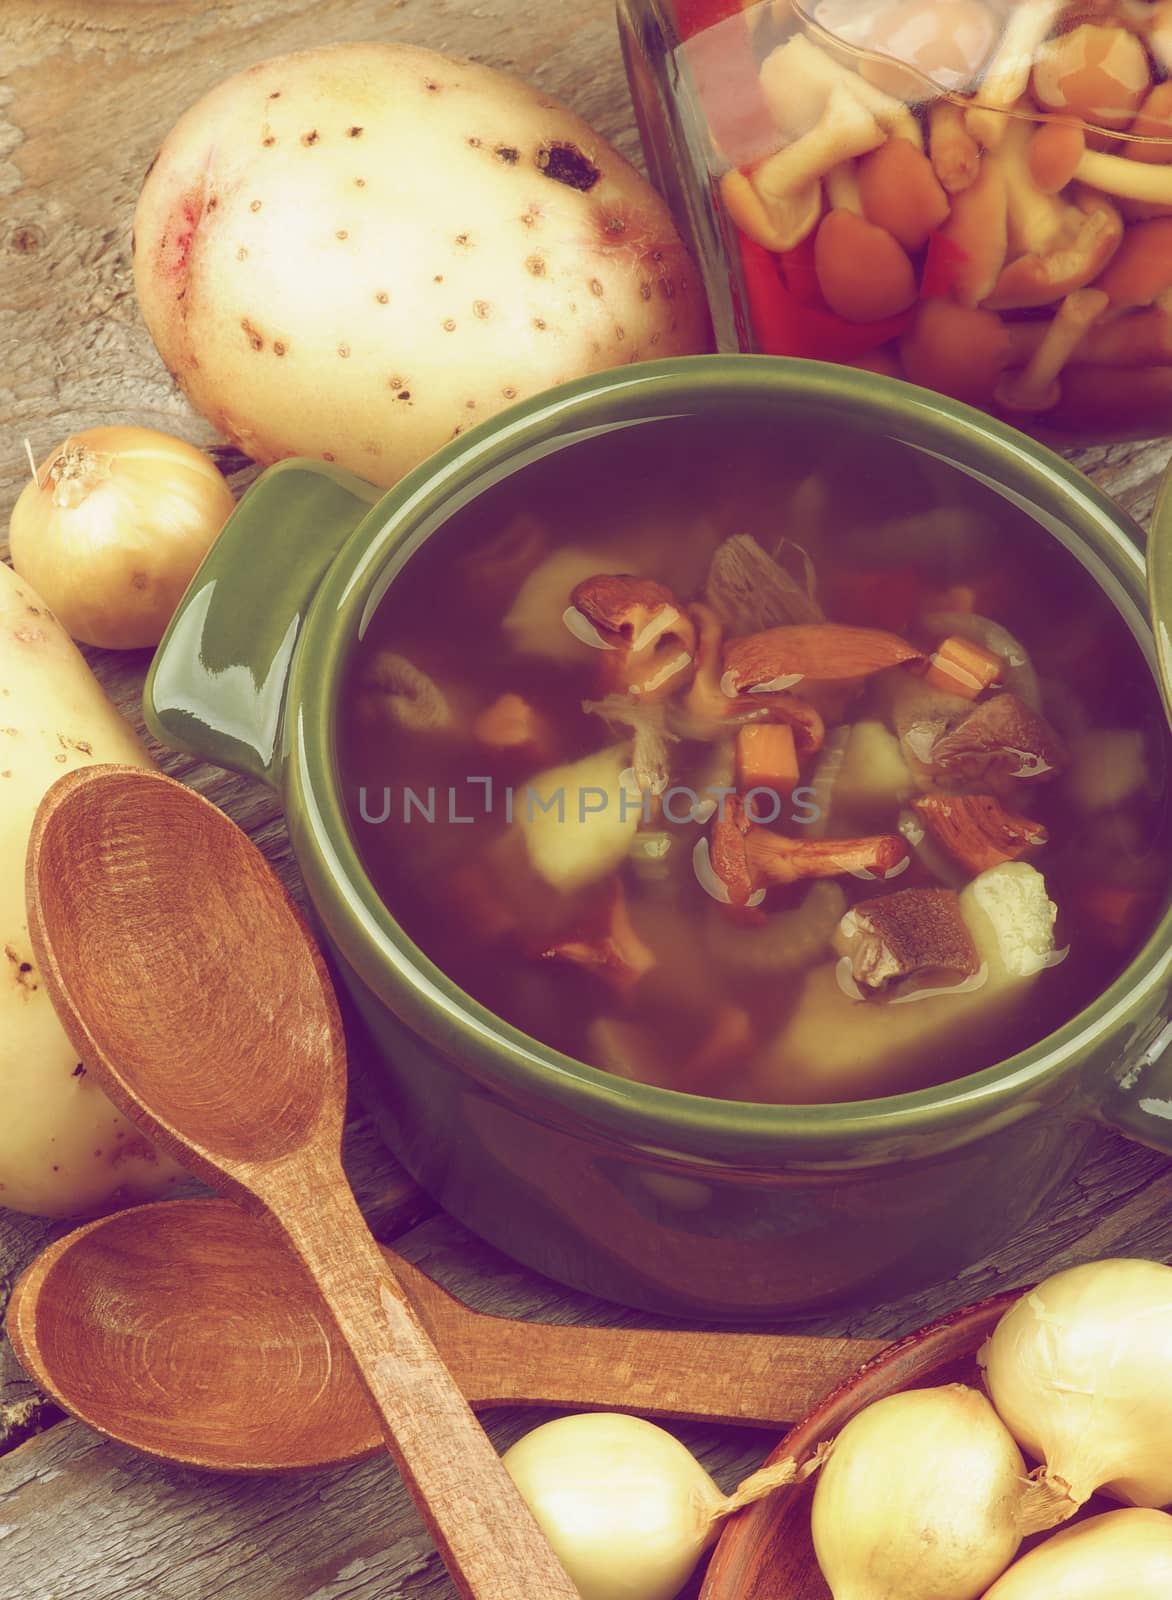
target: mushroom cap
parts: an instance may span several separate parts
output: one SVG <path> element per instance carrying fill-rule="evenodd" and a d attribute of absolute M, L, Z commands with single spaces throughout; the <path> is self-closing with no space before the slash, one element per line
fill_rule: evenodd
<path fill-rule="evenodd" d="M 858 181 L 863 210 L 867 220 L 887 230 L 906 251 L 922 249 L 931 234 L 946 222 L 950 213 L 949 199 L 927 156 L 908 140 L 890 137 L 885 144 L 862 158 L 858 164 Z"/>
<path fill-rule="evenodd" d="M 903 343 L 901 355 L 908 380 L 972 404 L 987 404 L 992 400 L 995 386 L 1011 355 L 1010 337 L 1000 318 L 990 311 L 967 307 L 945 299 L 933 298 L 922 303 L 912 330 Z"/>
<path fill-rule="evenodd" d="M 815 240 L 815 267 L 822 295 L 830 309 L 849 321 L 864 323 L 884 321 L 905 311 L 914 304 L 917 294 L 916 273 L 906 251 L 889 231 L 848 210 L 830 211 L 820 224 Z"/>
<path fill-rule="evenodd" d="M 1030 139 L 1027 152 L 1028 167 L 1033 180 L 1039 190 L 1048 195 L 1056 195 L 1073 181 L 1086 147 L 1086 133 L 1077 121 L 1059 120 L 1039 125 Z"/>
<path fill-rule="evenodd" d="M 1130 159 L 1148 164 L 1167 164 L 1172 162 L 1172 80 L 1166 80 L 1153 88 L 1145 99 L 1128 131 L 1134 138 L 1159 141 L 1155 143 L 1128 142 L 1122 152 Z"/>
<path fill-rule="evenodd" d="M 1128 128 L 1151 85 L 1151 65 L 1143 43 L 1124 27 L 1086 23 L 1043 44 L 1033 69 L 1032 85 L 1035 98 L 1044 109 L 1070 113 L 1101 127 L 1118 130 Z"/>
<path fill-rule="evenodd" d="M 890 61 L 866 60 L 859 66 L 863 76 L 890 94 L 912 101 L 928 98 L 928 83 L 949 91 L 965 89 L 974 82 L 997 42 L 999 23 L 993 11 L 979 0 L 899 0 L 880 12 L 868 30 L 865 46 L 888 57 Z M 915 71 L 902 70 L 897 63 L 905 63 Z"/>
<path fill-rule="evenodd" d="M 1149 307 L 1172 286 L 1172 216 L 1137 223 L 1128 229 L 1118 250 L 1098 281 L 1099 286 L 1110 298 L 1113 304 L 1120 307 Z"/>
<path fill-rule="evenodd" d="M 1079 206 L 1084 212 L 1084 219 L 1075 236 L 1047 255 L 1032 253 L 1021 256 L 1003 269 L 992 292 L 982 302 L 986 309 L 999 311 L 1038 307 L 1054 303 L 1096 280 L 1118 250 L 1124 235 L 1122 218 L 1116 208 L 1102 197 L 1088 190 L 1080 195 Z"/>

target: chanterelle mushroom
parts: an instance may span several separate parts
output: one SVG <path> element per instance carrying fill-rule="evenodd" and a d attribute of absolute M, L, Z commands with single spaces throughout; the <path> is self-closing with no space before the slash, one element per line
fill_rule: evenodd
<path fill-rule="evenodd" d="M 832 683 L 861 678 L 905 662 L 922 659 L 921 652 L 896 635 L 883 630 L 828 623 L 779 627 L 728 642 L 725 648 L 722 687 L 726 695 L 761 694 L 790 689 L 805 679 Z"/>
<path fill-rule="evenodd" d="M 710 739 L 748 721 L 779 721 L 793 728 L 797 752 L 803 756 L 821 749 L 825 736 L 825 722 L 816 708 L 798 695 L 774 688 L 769 692 L 737 694 L 728 692 L 725 672 L 724 637 L 719 617 L 711 606 L 698 603 L 689 608 L 689 615 L 697 630 L 696 671 L 678 709 L 673 708 L 673 731 L 683 738 Z"/>
<path fill-rule="evenodd" d="M 721 806 L 711 825 L 707 857 L 712 874 L 726 892 L 728 904 L 741 908 L 756 900 L 769 886 L 851 875 L 863 878 L 883 880 L 897 876 L 910 862 L 909 844 L 897 834 L 853 839 L 797 839 L 781 835 L 748 819 L 741 801 L 732 798 Z"/>
<path fill-rule="evenodd" d="M 571 595 L 571 605 L 566 614 L 567 625 L 576 631 L 575 614 L 597 635 L 596 641 L 605 652 L 603 674 L 607 689 L 628 692 L 649 703 L 669 697 L 692 667 L 696 643 L 695 627 L 670 589 L 654 580 L 625 575 L 598 575 L 576 585 Z"/>
<path fill-rule="evenodd" d="M 934 794 L 919 797 L 911 803 L 913 811 L 930 836 L 970 873 L 976 874 L 1006 862 L 1021 859 L 1047 842 L 1049 834 L 1043 826 L 1008 810 L 996 796 Z"/>
<path fill-rule="evenodd" d="M 654 953 L 637 934 L 630 921 L 621 880 L 615 877 L 582 923 L 570 934 L 536 951 L 537 958 L 572 965 L 590 973 L 621 993 L 628 993 L 657 964 Z"/>
<path fill-rule="evenodd" d="M 917 979 L 916 988 L 953 986 L 979 974 L 980 958 L 962 915 L 958 895 L 949 889 L 910 888 L 856 905 L 842 917 L 834 945 L 847 964 L 847 973 L 863 994 L 877 995 Z"/>

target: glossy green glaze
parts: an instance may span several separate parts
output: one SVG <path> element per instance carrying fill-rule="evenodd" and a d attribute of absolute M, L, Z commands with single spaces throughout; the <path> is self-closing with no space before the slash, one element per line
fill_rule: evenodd
<path fill-rule="evenodd" d="M 367 1100 L 403 1164 L 451 1211 L 498 1246 L 559 1280 L 635 1305 L 713 1317 L 775 1317 L 865 1298 L 890 1297 L 954 1272 L 1028 1221 L 1076 1162 L 1094 1117 L 1105 1116 L 1172 1153 L 1172 1121 L 1161 1115 L 1160 1054 L 1172 985 L 1172 911 L 1126 974 L 1076 1019 L 1041 1045 L 979 1074 L 921 1093 L 849 1105 L 782 1107 L 709 1100 L 624 1082 L 558 1055 L 498 1021 L 448 981 L 402 934 L 364 874 L 345 822 L 334 747 L 337 691 L 350 652 L 395 572 L 449 514 L 534 452 L 559 447 L 580 431 L 697 410 L 822 418 L 842 435 L 866 428 L 935 454 L 999 486 L 1070 545 L 1108 591 L 1155 667 L 1139 532 L 1093 485 L 1057 456 L 979 413 L 909 386 L 827 365 L 751 357 L 701 357 L 624 369 L 567 386 L 513 409 L 432 458 L 371 509 L 349 481 L 307 462 L 274 469 L 246 497 L 185 601 L 147 684 L 147 720 L 162 739 L 265 777 L 281 792 L 296 857 L 354 1015 L 354 1055 Z M 304 503 L 318 474 L 331 485 L 315 524 Z M 232 598 L 217 606 L 212 579 Z M 288 663 L 287 696 L 275 681 Z"/>

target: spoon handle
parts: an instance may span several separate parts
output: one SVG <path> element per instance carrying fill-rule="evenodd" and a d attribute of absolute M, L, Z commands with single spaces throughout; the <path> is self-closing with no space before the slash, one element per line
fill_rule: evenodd
<path fill-rule="evenodd" d="M 467 1600 L 580 1600 L 579 1594 L 557 1559 L 372 1238 L 340 1168 L 303 1152 L 297 1163 L 276 1167 L 253 1185 L 296 1253 L 315 1279 L 381 1416 L 386 1444 L 456 1586 Z"/>
<path fill-rule="evenodd" d="M 478 1336 L 463 1349 L 445 1328 L 444 1357 L 471 1403 L 480 1409 L 490 1404 L 632 1411 L 640 1415 L 757 1427 L 791 1422 L 806 1415 L 822 1398 L 889 1345 L 890 1341 L 811 1336 L 564 1326 L 483 1319 L 472 1329 Z"/>

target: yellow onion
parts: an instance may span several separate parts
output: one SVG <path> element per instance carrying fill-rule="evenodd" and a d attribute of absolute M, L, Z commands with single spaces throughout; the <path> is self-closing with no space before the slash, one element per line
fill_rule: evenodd
<path fill-rule="evenodd" d="M 816 1557 L 834 1600 L 977 1600 L 1013 1559 L 1021 1540 L 1015 1519 L 1026 1470 L 1020 1452 L 984 1395 L 961 1384 L 902 1392 L 880 1399 L 853 1418 L 835 1438 L 816 1488 L 810 1517 Z"/>
<path fill-rule="evenodd" d="M 1127 1509 L 1091 1518 L 1052 1536 L 1012 1566 L 987 1593 L 983 1600 L 1168 1600 L 1172 1593 L 1172 1516 L 1153 1509 Z"/>
<path fill-rule="evenodd" d="M 234 505 L 232 494 L 213 462 L 196 447 L 155 430 L 111 425 L 73 434 L 37 471 L 13 508 L 9 536 L 13 566 L 39 593 L 72 637 L 83 643 L 110 648 L 133 648 L 157 645 L 183 593 Z"/>
<path fill-rule="evenodd" d="M 1172 1268 L 1140 1259 L 1108 1259 L 1059 1272 L 1026 1294 L 1004 1315 L 980 1355 L 993 1404 L 1023 1450 L 1043 1464 L 1022 1503 L 1022 1527 L 1026 1533 L 1041 1531 L 1067 1519 L 1098 1490 L 1135 1506 L 1153 1508 L 1172 1504 Z"/>
<path fill-rule="evenodd" d="M 727 1497 L 682 1443 L 662 1428 L 636 1417 L 613 1413 L 588 1413 L 563 1417 L 532 1430 L 504 1453 L 503 1462 L 583 1600 L 673 1600 L 728 1516 L 809 1472 L 788 1459 L 760 1469 Z"/>

